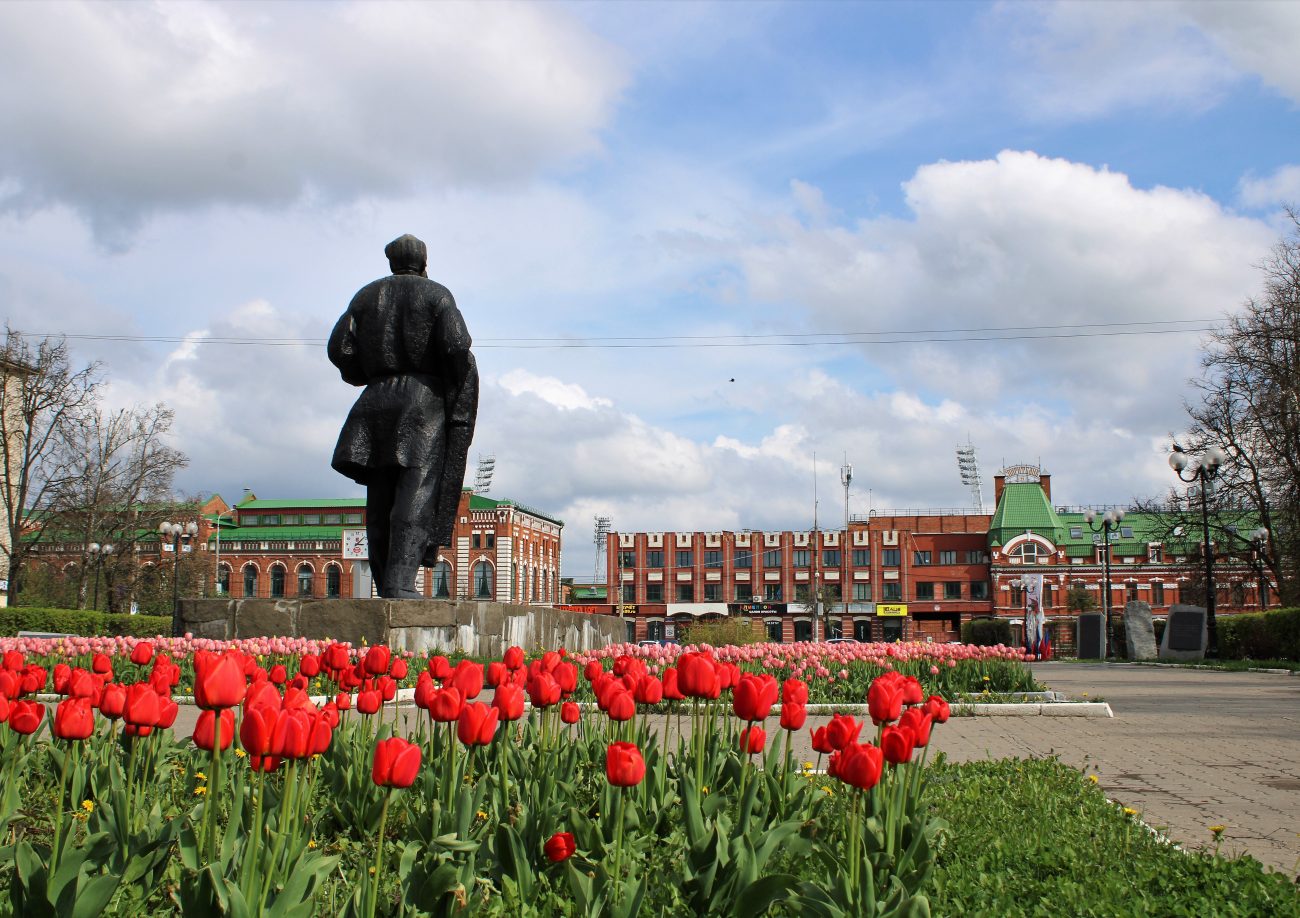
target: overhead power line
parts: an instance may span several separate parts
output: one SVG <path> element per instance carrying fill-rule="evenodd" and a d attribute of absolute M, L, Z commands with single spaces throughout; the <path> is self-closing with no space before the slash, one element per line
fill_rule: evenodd
<path fill-rule="evenodd" d="M 475 341 L 476 348 L 507 349 L 664 349 L 839 346 L 977 342 L 1010 340 L 1067 339 L 1213 332 L 1217 327 L 1213 319 L 1157 320 L 1156 321 L 974 327 L 970 328 L 892 330 L 844 332 L 707 335 L 671 335 L 505 338 L 480 338 Z M 29 338 L 60 337 L 70 340 L 145 343 L 224 345 L 269 347 L 321 347 L 326 339 L 304 338 L 258 338 L 223 336 L 185 336 L 58 333 L 22 333 Z"/>

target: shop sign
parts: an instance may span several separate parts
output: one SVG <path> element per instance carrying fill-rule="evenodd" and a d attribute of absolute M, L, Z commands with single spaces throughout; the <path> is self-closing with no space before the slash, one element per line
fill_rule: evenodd
<path fill-rule="evenodd" d="M 750 603 L 728 603 L 728 612 L 732 615 L 749 615 L 771 613 L 785 613 L 787 609 L 787 603 L 769 602 L 754 602 Z"/>
<path fill-rule="evenodd" d="M 887 616 L 904 617 L 908 615 L 908 604 L 890 604 L 878 603 L 876 606 L 876 614 L 879 616 Z"/>

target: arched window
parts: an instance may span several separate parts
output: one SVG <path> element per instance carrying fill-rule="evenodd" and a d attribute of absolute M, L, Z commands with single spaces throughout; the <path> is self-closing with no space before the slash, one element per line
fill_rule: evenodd
<path fill-rule="evenodd" d="M 451 594 L 450 587 L 452 570 L 450 564 L 445 560 L 439 560 L 433 571 L 433 588 L 432 595 L 436 598 L 449 598 Z"/>
<path fill-rule="evenodd" d="M 489 561 L 480 561 L 473 567 L 472 578 L 474 597 L 480 599 L 491 599 L 494 595 L 494 573 Z"/>
<path fill-rule="evenodd" d="M 314 573 L 310 565 L 303 563 L 297 568 L 297 585 L 298 595 L 304 597 L 308 597 L 312 595 L 313 591 L 313 581 Z"/>
<path fill-rule="evenodd" d="M 1027 540 L 1011 552 L 1011 556 L 1021 558 L 1024 564 L 1033 564 L 1037 563 L 1040 555 L 1045 555 L 1045 549 L 1036 542 L 1031 540 Z"/>
<path fill-rule="evenodd" d="M 230 590 L 231 568 L 228 564 L 222 563 L 218 568 L 217 578 L 218 576 L 216 593 L 219 595 L 229 595 Z"/>
<path fill-rule="evenodd" d="M 243 571 L 243 595 L 247 598 L 255 597 L 257 592 L 257 586 L 258 572 L 256 567 L 251 563 L 244 566 Z"/>
<path fill-rule="evenodd" d="M 336 565 L 331 564 L 326 569 L 326 596 L 329 598 L 338 598 L 340 595 L 341 583 L 341 569 Z"/>
<path fill-rule="evenodd" d="M 270 589 L 270 596 L 273 598 L 282 598 L 284 595 L 286 570 L 283 566 L 277 563 L 271 567 L 270 574 L 271 578 Z"/>

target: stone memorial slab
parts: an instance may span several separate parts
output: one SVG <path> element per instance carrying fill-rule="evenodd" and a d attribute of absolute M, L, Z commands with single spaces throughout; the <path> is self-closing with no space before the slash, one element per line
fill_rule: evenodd
<path fill-rule="evenodd" d="M 1158 653 L 1150 605 L 1142 601 L 1131 601 L 1126 603 L 1124 613 L 1126 653 L 1129 660 L 1144 660 L 1155 659 Z"/>
<path fill-rule="evenodd" d="M 1105 655 L 1105 615 L 1100 612 L 1084 612 L 1079 615 L 1077 624 L 1076 651 L 1079 659 L 1103 659 Z"/>
<path fill-rule="evenodd" d="M 1171 607 L 1159 650 L 1159 659 L 1186 660 L 1204 659 L 1208 638 L 1207 610 L 1203 607 L 1178 604 Z"/>

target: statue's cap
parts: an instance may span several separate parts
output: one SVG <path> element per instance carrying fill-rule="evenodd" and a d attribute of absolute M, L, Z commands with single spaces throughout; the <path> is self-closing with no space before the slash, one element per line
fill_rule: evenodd
<path fill-rule="evenodd" d="M 423 270 L 427 264 L 427 248 L 424 242 L 411 234 L 404 234 L 387 245 L 384 251 L 392 269 L 405 268 Z"/>

